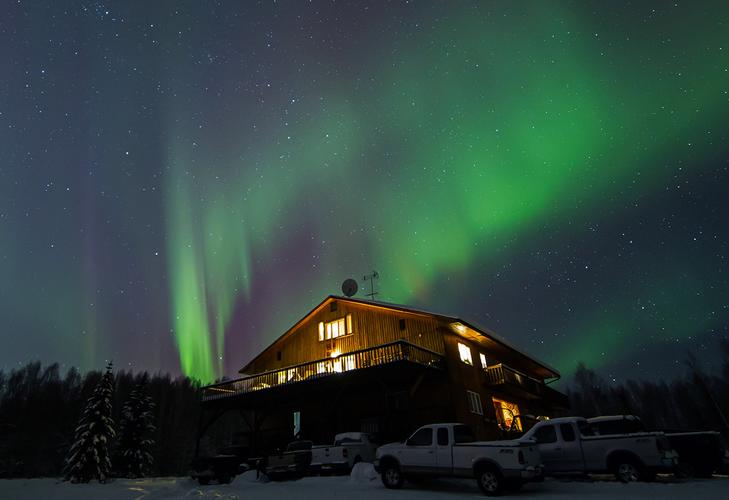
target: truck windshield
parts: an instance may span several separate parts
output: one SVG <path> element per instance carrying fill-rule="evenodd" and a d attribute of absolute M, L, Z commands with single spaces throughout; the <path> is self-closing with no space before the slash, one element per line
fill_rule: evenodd
<path fill-rule="evenodd" d="M 476 440 L 470 428 L 464 425 L 458 425 L 454 427 L 454 441 L 456 444 L 461 443 L 471 443 L 476 441 Z"/>

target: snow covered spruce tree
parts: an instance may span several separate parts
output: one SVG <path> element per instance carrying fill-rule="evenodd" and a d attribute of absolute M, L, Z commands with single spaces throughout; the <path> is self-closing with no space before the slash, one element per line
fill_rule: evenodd
<path fill-rule="evenodd" d="M 131 478 L 142 477 L 150 470 L 153 460 L 151 449 L 154 444 L 152 437 L 156 429 L 152 422 L 154 405 L 151 398 L 147 395 L 145 390 L 146 380 L 143 379 L 130 394 L 122 409 L 120 426 L 119 455 L 120 466 L 118 470 L 124 475 Z"/>
<path fill-rule="evenodd" d="M 75 440 L 67 456 L 64 469 L 65 479 L 75 483 L 81 482 L 86 483 L 94 479 L 102 483 L 106 481 L 111 471 L 111 464 L 109 452 L 110 440 L 115 437 L 114 423 L 112 416 L 112 397 L 114 386 L 114 378 L 112 372 L 112 363 L 109 362 L 105 372 L 87 403 L 75 432 Z"/>

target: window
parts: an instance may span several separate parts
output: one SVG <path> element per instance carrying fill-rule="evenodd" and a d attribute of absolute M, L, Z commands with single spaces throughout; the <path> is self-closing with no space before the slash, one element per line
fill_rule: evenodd
<path fill-rule="evenodd" d="M 575 441 L 576 436 L 573 428 L 571 424 L 560 424 L 560 430 L 562 437 L 563 441 L 568 442 Z"/>
<path fill-rule="evenodd" d="M 334 301 L 330 303 L 330 311 L 333 312 L 337 311 L 338 305 L 336 301 Z"/>
<path fill-rule="evenodd" d="M 473 365 L 472 357 L 470 348 L 462 343 L 458 343 L 458 348 L 460 356 L 461 361 L 469 365 Z"/>
<path fill-rule="evenodd" d="M 483 412 L 480 395 L 472 391 L 466 391 L 469 410 L 472 413 L 483 415 Z"/>
<path fill-rule="evenodd" d="M 281 361 L 282 357 L 282 353 L 281 351 L 277 351 L 277 361 Z"/>
<path fill-rule="evenodd" d="M 399 330 L 405 330 L 406 326 L 405 319 L 399 319 Z"/>
<path fill-rule="evenodd" d="M 414 446 L 428 446 L 432 445 L 433 437 L 433 429 L 429 428 L 425 428 L 419 430 L 408 439 L 407 444 Z"/>
<path fill-rule="evenodd" d="M 479 353 L 480 360 L 482 369 L 486 369 L 488 366 L 488 364 L 485 356 L 483 353 Z"/>
<path fill-rule="evenodd" d="M 476 440 L 471 430 L 468 426 L 462 425 L 455 425 L 454 428 L 454 441 L 456 444 L 461 443 L 468 443 L 475 442 Z"/>
<path fill-rule="evenodd" d="M 294 411 L 293 414 L 294 437 L 298 437 L 301 431 L 301 415 L 300 411 Z"/>
<path fill-rule="evenodd" d="M 446 446 L 449 444 L 448 433 L 448 429 L 446 428 L 438 428 L 437 433 L 437 444 L 440 446 Z"/>
<path fill-rule="evenodd" d="M 553 443 L 557 441 L 557 437 L 555 427 L 554 425 L 545 425 L 537 430 L 534 434 L 534 438 L 538 444 L 544 444 Z"/>
<path fill-rule="evenodd" d="M 349 314 L 344 317 L 326 323 L 322 322 L 319 323 L 319 341 L 329 340 L 353 333 L 352 316 L 353 315 Z"/>
<path fill-rule="evenodd" d="M 492 398 L 498 423 L 504 429 L 522 431 L 521 420 L 516 416 L 520 415 L 518 405 L 494 398 Z"/>
<path fill-rule="evenodd" d="M 586 421 L 578 421 L 578 429 L 580 433 L 580 435 L 584 437 L 589 436 L 593 436 L 595 435 L 595 431 L 593 427 Z"/>

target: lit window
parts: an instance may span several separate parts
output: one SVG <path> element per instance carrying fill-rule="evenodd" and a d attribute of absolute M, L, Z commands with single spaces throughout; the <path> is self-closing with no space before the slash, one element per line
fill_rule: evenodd
<path fill-rule="evenodd" d="M 479 354 L 481 365 L 482 368 L 485 369 L 488 367 L 487 361 L 485 356 L 483 353 L 479 353 Z"/>
<path fill-rule="evenodd" d="M 460 356 L 461 361 L 472 366 L 473 364 L 470 348 L 462 343 L 458 343 L 458 348 Z"/>
<path fill-rule="evenodd" d="M 353 332 L 352 321 L 352 315 L 348 314 L 347 316 L 327 323 L 319 322 L 319 339 L 320 341 L 333 339 L 342 336 L 350 334 Z"/>
<path fill-rule="evenodd" d="M 521 431 L 522 429 L 520 418 L 515 418 L 520 415 L 518 405 L 516 404 L 494 398 L 492 398 L 496 414 L 497 420 L 502 428 L 509 430 Z"/>
<path fill-rule="evenodd" d="M 468 407 L 470 412 L 480 415 L 483 415 L 483 411 L 482 406 L 480 395 L 478 393 L 471 391 L 466 391 Z"/>
<path fill-rule="evenodd" d="M 286 373 L 285 369 L 284 371 L 279 371 L 277 374 L 277 378 L 278 384 L 283 384 L 287 382 Z"/>

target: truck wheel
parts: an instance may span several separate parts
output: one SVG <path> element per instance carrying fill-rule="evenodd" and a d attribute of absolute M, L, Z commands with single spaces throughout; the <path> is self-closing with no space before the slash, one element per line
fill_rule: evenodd
<path fill-rule="evenodd" d="M 501 494 L 504 488 L 504 481 L 499 472 L 493 467 L 484 467 L 477 472 L 476 478 L 479 486 L 485 495 L 490 496 L 497 496 Z"/>
<path fill-rule="evenodd" d="M 402 485 L 404 480 L 399 468 L 396 464 L 388 464 L 383 467 L 382 471 L 381 476 L 382 481 L 385 487 L 391 489 L 399 489 Z"/>
<path fill-rule="evenodd" d="M 624 483 L 635 482 L 642 479 L 641 468 L 635 461 L 629 458 L 625 458 L 623 459 L 617 460 L 614 466 L 614 474 L 617 480 Z"/>

